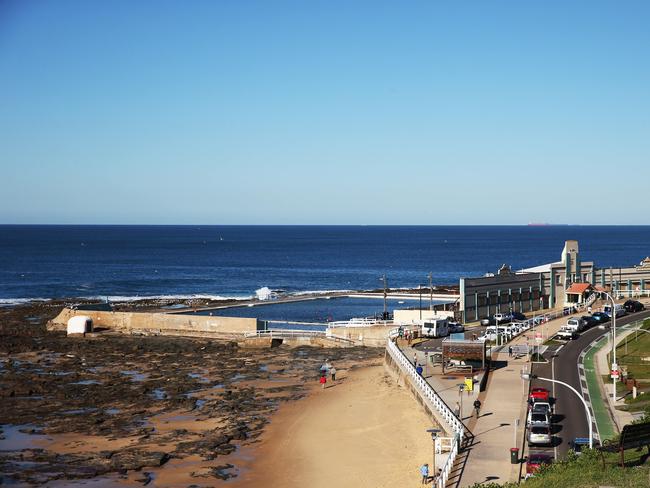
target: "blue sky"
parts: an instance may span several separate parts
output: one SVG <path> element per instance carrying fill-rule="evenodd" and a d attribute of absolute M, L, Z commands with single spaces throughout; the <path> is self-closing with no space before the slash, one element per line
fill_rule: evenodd
<path fill-rule="evenodd" d="M 0 5 L 0 223 L 403 224 L 524 224 L 530 221 L 587 224 L 648 224 L 650 161 L 650 4 L 646 2 L 497 2 L 450 2 L 246 1 L 197 2 L 3 1 Z"/>

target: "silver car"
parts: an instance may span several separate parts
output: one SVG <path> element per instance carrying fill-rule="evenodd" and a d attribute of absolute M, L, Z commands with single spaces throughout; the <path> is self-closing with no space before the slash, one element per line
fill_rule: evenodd
<path fill-rule="evenodd" d="M 532 425 L 529 427 L 528 438 L 528 445 L 551 445 L 551 432 L 549 426 L 542 426 Z"/>
<path fill-rule="evenodd" d="M 538 411 L 534 411 L 530 410 L 528 414 L 527 423 L 530 428 L 534 426 L 550 427 L 551 423 L 549 414 L 546 412 Z"/>

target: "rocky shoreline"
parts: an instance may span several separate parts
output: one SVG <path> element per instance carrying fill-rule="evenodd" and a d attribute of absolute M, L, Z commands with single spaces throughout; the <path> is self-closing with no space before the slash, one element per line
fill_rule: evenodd
<path fill-rule="evenodd" d="M 327 359 L 343 370 L 379 362 L 383 350 L 370 348 L 328 349 L 312 347 L 261 349 L 240 349 L 236 343 L 199 338 L 155 337 L 138 337 L 105 332 L 92 337 L 66 337 L 63 333 L 46 331 L 45 323 L 57 314 L 64 303 L 43 301 L 0 310 L 0 481 L 36 485 L 55 480 L 90 479 L 109 475 L 127 483 L 147 484 L 176 460 L 194 460 L 184 468 L 195 481 L 185 485 L 208 486 L 237 474 L 237 464 L 232 455 L 242 444 L 254 442 L 280 403 L 302 398 L 311 386 L 316 384 L 320 365 Z"/>

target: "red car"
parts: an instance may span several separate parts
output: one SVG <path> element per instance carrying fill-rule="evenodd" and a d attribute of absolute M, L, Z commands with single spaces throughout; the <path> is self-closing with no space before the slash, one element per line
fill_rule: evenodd
<path fill-rule="evenodd" d="M 550 393 L 548 389 L 542 388 L 534 388 L 530 391 L 529 398 L 529 402 L 538 402 L 536 401 L 545 402 L 549 402 L 550 397 Z"/>
<path fill-rule="evenodd" d="M 532 476 L 544 465 L 548 465 L 553 462 L 553 458 L 551 455 L 540 453 L 533 453 L 528 456 L 526 467 L 526 477 Z"/>

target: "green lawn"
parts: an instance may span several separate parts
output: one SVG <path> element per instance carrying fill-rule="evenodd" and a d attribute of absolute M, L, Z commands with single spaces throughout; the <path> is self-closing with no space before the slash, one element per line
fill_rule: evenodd
<path fill-rule="evenodd" d="M 642 328 L 649 331 L 649 332 L 639 332 L 628 336 L 621 342 L 617 345 L 617 359 L 619 366 L 626 366 L 630 378 L 650 380 L 650 320 L 645 320 Z"/>
<path fill-rule="evenodd" d="M 579 457 L 569 456 L 566 461 L 557 462 L 523 483 L 526 488 L 597 488 L 601 486 L 607 486 L 631 488 L 648 488 L 650 477 L 650 461 L 648 461 L 647 448 L 640 451 L 631 449 L 626 451 L 625 456 L 626 463 L 629 463 L 629 467 L 623 468 L 617 465 L 619 458 L 618 453 L 603 453 L 603 455 L 596 451 L 586 451 Z M 473 488 L 495 488 L 501 486 L 509 488 L 515 488 L 519 486 L 515 483 L 509 483 L 502 485 L 494 483 L 475 484 Z"/>

